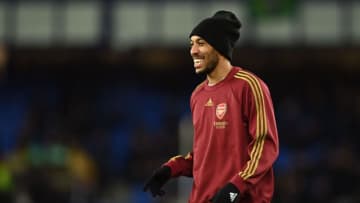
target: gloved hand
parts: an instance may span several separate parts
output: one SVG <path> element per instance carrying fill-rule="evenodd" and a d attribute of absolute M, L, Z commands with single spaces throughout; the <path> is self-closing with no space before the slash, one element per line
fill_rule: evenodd
<path fill-rule="evenodd" d="M 144 186 L 144 192 L 148 191 L 149 189 L 153 197 L 160 196 L 161 196 L 165 194 L 165 193 L 166 192 L 161 189 L 166 182 L 170 179 L 171 175 L 171 171 L 170 167 L 166 166 L 162 166 L 154 171 L 153 175 L 147 180 Z"/>
<path fill-rule="evenodd" d="M 228 183 L 215 194 L 210 200 L 210 202 L 215 203 L 235 203 L 239 201 L 240 197 L 240 192 L 237 188 L 236 186 L 231 183 Z"/>

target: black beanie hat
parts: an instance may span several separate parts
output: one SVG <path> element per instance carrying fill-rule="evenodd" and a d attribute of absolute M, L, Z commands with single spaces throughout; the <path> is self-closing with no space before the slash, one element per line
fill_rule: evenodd
<path fill-rule="evenodd" d="M 240 35 L 239 30 L 241 26 L 240 22 L 233 12 L 226 11 L 222 10 L 216 12 L 213 16 L 205 19 L 198 24 L 192 31 L 189 36 L 197 35 L 201 37 L 205 40 L 218 51 L 218 52 L 231 61 L 233 49 L 237 40 L 238 40 Z"/>

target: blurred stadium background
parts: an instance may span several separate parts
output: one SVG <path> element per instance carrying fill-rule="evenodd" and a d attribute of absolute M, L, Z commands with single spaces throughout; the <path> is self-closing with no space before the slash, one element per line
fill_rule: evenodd
<path fill-rule="evenodd" d="M 148 193 L 142 193 L 142 184 L 155 168 L 172 156 L 190 149 L 192 133 L 189 114 L 189 97 L 194 87 L 203 79 L 194 74 L 189 53 L 188 34 L 196 23 L 220 9 L 227 9 L 237 13 L 243 24 L 240 41 L 234 54 L 234 63 L 255 72 L 267 82 L 271 90 L 277 117 L 281 148 L 279 159 L 276 163 L 276 193 L 273 203 L 319 202 L 338 203 L 351 203 L 360 202 L 359 126 L 360 120 L 360 2 L 356 0 L 268 0 L 220 1 L 132 0 L 75 1 L 57 0 L 1 0 L 0 5 L 0 128 L 0 202 L 33 203 L 118 203 L 173 203 L 186 202 L 191 180 L 184 178 L 179 181 L 172 181 L 166 186 L 167 194 L 163 199 L 153 200 Z"/>

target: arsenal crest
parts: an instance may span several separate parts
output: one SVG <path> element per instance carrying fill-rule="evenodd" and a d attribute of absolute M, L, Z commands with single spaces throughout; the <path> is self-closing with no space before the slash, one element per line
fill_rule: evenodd
<path fill-rule="evenodd" d="M 226 114 L 227 108 L 227 104 L 225 103 L 221 103 L 217 105 L 216 108 L 216 114 L 217 118 L 221 120 L 221 118 L 222 120 L 225 114 Z"/>

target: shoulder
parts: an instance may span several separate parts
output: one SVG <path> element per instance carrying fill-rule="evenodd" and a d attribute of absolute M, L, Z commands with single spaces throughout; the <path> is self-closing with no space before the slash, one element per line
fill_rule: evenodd
<path fill-rule="evenodd" d="M 192 96 L 196 94 L 201 91 L 206 84 L 206 80 L 203 81 L 195 87 L 192 93 Z"/>
<path fill-rule="evenodd" d="M 200 93 L 204 88 L 204 87 L 206 84 L 206 80 L 204 80 L 204 81 L 197 85 L 194 89 L 191 95 L 190 100 L 191 109 L 195 108 L 194 107 L 194 105 L 198 99 L 198 96 L 199 98 L 201 94 Z"/>
<path fill-rule="evenodd" d="M 235 72 L 235 73 L 233 77 L 235 78 L 235 83 L 240 83 L 243 85 L 251 87 L 253 90 L 253 88 L 258 89 L 267 89 L 267 85 L 266 84 L 261 78 L 251 71 L 240 68 Z"/>

